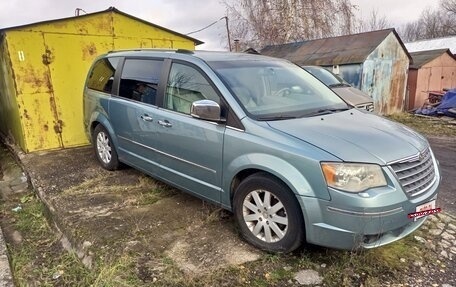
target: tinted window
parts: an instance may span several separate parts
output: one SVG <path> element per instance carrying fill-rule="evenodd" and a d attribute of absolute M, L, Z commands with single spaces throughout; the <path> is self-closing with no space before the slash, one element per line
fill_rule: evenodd
<path fill-rule="evenodd" d="M 125 62 L 123 69 L 120 83 L 119 96 L 130 99 L 150 104 L 155 105 L 158 86 L 163 62 L 158 60 L 128 59 Z"/>
<path fill-rule="evenodd" d="M 173 63 L 168 80 L 164 104 L 165 108 L 177 111 L 183 113 L 190 114 L 191 105 L 194 101 L 206 99 L 212 100 L 220 104 L 220 98 L 214 89 L 199 71 L 192 67 L 177 63 Z"/>
<path fill-rule="evenodd" d="M 327 70 L 323 68 L 317 67 L 304 67 L 304 69 L 313 75 L 320 80 L 325 84 L 328 86 L 336 85 L 341 84 L 346 84 L 346 82 L 342 79 L 336 75 Z"/>
<path fill-rule="evenodd" d="M 113 57 L 111 58 L 107 58 L 101 59 L 96 62 L 89 76 L 87 83 L 87 87 L 91 89 L 100 91 L 108 93 L 111 93 L 114 76 L 117 66 L 119 59 L 118 57 Z"/>

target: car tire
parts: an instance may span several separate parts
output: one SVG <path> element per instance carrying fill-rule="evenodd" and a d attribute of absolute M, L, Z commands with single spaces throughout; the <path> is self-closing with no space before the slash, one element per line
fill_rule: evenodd
<path fill-rule="evenodd" d="M 115 147 L 109 134 L 107 130 L 99 123 L 94 130 L 92 139 L 93 143 L 94 150 L 97 158 L 99 162 L 104 169 L 112 171 L 118 169 L 120 165 Z"/>
<path fill-rule="evenodd" d="M 274 177 L 265 173 L 258 173 L 248 177 L 240 183 L 235 192 L 233 202 L 233 209 L 241 234 L 246 241 L 260 249 L 271 252 L 287 253 L 297 249 L 303 242 L 305 237 L 304 232 L 304 221 L 300 206 L 295 196 L 285 184 Z"/>

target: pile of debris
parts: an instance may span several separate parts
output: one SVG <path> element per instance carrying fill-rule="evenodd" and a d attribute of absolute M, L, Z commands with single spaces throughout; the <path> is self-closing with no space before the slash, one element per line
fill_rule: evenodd
<path fill-rule="evenodd" d="M 441 99 L 441 101 L 436 101 L 435 98 L 432 102 L 430 98 L 429 100 L 423 107 L 416 110 L 414 114 L 439 117 L 444 116 L 454 118 L 456 118 L 456 89 L 451 89 L 446 92 Z"/>

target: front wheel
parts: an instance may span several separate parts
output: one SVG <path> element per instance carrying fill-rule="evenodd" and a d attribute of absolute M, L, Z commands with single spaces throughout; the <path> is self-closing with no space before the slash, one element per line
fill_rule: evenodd
<path fill-rule="evenodd" d="M 233 208 L 236 219 L 239 225 L 242 236 L 251 244 L 265 251 L 278 252 L 291 252 L 300 246 L 304 239 L 304 221 L 300 207 L 294 195 L 287 186 L 273 177 L 263 173 L 248 176 L 238 187 L 235 193 L 233 203 Z"/>
<path fill-rule="evenodd" d="M 94 150 L 98 160 L 102 166 L 104 168 L 108 170 L 115 170 L 119 168 L 119 163 L 117 153 L 113 144 L 111 137 L 107 131 L 102 125 L 98 125 L 94 130 L 93 135 L 93 144 Z"/>

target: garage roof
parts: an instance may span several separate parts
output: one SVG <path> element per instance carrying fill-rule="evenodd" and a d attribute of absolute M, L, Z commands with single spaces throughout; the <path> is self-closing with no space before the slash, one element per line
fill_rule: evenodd
<path fill-rule="evenodd" d="M 205 43 L 199 40 L 177 32 L 155 24 L 136 17 L 126 13 L 119 10 L 114 7 L 110 7 L 106 10 L 100 11 L 92 13 L 88 13 L 83 15 L 71 17 L 55 19 L 44 21 L 27 24 L 23 25 L 4 28 L 0 29 L 0 33 L 10 30 L 26 28 L 32 26 L 43 24 L 47 24 L 62 21 L 70 20 L 74 19 L 78 19 L 82 17 L 86 17 L 104 13 L 113 12 L 128 17 L 132 19 L 154 27 L 159 29 L 187 39 L 193 41 L 197 45 Z"/>
<path fill-rule="evenodd" d="M 430 50 L 415 52 L 409 53 L 412 57 L 413 61 L 413 65 L 409 65 L 411 69 L 418 69 L 422 67 L 424 65 L 437 58 L 446 53 L 451 57 L 456 60 L 456 57 L 451 53 L 450 49 L 437 49 L 435 50 Z"/>
<path fill-rule="evenodd" d="M 327 38 L 277 45 L 266 46 L 261 52 L 261 54 L 281 58 L 285 58 L 299 65 L 335 65 L 348 64 L 363 63 L 366 59 L 380 44 L 390 33 L 394 33 L 400 44 L 403 48 L 410 60 L 411 59 L 403 43 L 394 28 L 375 31 Z"/>

